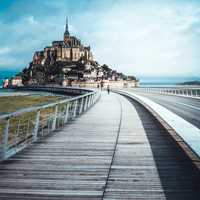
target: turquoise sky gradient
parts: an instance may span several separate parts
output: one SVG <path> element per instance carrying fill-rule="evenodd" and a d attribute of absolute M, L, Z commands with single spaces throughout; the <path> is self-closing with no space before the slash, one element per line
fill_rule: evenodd
<path fill-rule="evenodd" d="M 0 69 L 21 69 L 28 65 L 32 58 L 34 51 L 41 50 L 46 46 L 50 45 L 53 40 L 61 40 L 63 36 L 66 16 L 69 16 L 70 32 L 78 37 L 80 37 L 85 44 L 90 44 L 96 58 L 100 64 L 106 63 L 110 65 L 114 68 L 125 73 L 142 76 L 200 76 L 200 1 L 184 0 L 146 0 L 142 1 L 128 0 L 47 0 L 1 0 L 0 5 Z"/>

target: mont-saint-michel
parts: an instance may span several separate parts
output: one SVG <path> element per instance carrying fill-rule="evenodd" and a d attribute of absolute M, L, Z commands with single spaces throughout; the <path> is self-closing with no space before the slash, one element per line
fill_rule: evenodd
<path fill-rule="evenodd" d="M 101 65 L 95 60 L 90 46 L 85 46 L 80 39 L 75 36 L 71 35 L 69 31 L 68 18 L 66 18 L 66 22 L 63 40 L 55 41 L 52 42 L 52 45 L 46 47 L 42 50 L 34 52 L 33 58 L 28 67 L 24 68 L 22 72 L 13 77 L 9 81 L 8 79 L 4 81 L 4 87 L 14 86 L 29 85 L 36 85 L 57 84 L 65 86 L 98 87 L 99 83 L 108 84 L 112 87 L 134 87 L 138 86 L 139 82 L 135 76 L 128 76 L 122 73 L 112 69 L 112 68 L 105 64 Z"/>

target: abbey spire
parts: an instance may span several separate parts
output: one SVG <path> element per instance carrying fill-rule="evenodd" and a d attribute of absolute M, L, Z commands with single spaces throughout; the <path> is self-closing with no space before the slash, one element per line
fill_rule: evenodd
<path fill-rule="evenodd" d="M 70 33 L 69 32 L 68 21 L 68 17 L 66 17 L 66 25 L 64 34 L 64 38 L 67 37 L 69 37 Z"/>
<path fill-rule="evenodd" d="M 58 61 L 71 62 L 76 62 L 83 58 L 87 61 L 91 61 L 93 60 L 93 56 L 91 51 L 89 47 L 83 45 L 79 39 L 69 33 L 68 18 L 66 18 L 65 30 L 64 35 L 64 40 L 54 41 L 53 41 L 51 46 L 44 47 L 44 51 L 36 51 L 33 57 L 33 65 L 37 65 L 42 63 L 46 64 L 50 64 L 54 63 Z"/>

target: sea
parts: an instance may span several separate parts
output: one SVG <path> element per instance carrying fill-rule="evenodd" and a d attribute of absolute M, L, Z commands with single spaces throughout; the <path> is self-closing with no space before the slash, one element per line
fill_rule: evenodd
<path fill-rule="evenodd" d="M 0 69 L 0 87 L 2 87 L 3 81 L 5 79 L 10 78 L 20 72 L 20 70 L 12 69 L 9 70 L 5 69 Z"/>
<path fill-rule="evenodd" d="M 160 76 L 152 77 L 154 76 L 149 77 L 145 76 L 140 76 L 142 77 L 139 77 L 140 82 L 140 86 L 143 87 L 163 87 L 170 86 L 168 87 L 176 86 L 180 84 L 185 82 L 196 81 L 200 81 L 200 76 Z"/>

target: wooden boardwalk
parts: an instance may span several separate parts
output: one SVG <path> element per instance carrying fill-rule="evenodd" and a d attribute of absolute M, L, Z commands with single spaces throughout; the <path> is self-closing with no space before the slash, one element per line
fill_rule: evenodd
<path fill-rule="evenodd" d="M 77 200 L 86 199 L 91 200 L 104 199 L 111 200 L 118 199 L 122 200 L 129 199 L 169 199 L 180 200 L 187 199 L 191 200 L 200 198 L 200 176 L 199 172 L 183 152 L 171 139 L 164 129 L 160 127 L 150 114 L 145 111 L 143 107 L 134 102 L 132 103 L 123 97 L 115 94 L 103 94 L 101 99 L 93 108 L 60 131 L 55 132 L 51 135 L 36 143 L 4 162 L 0 163 L 0 199 L 39 200 Z"/>

